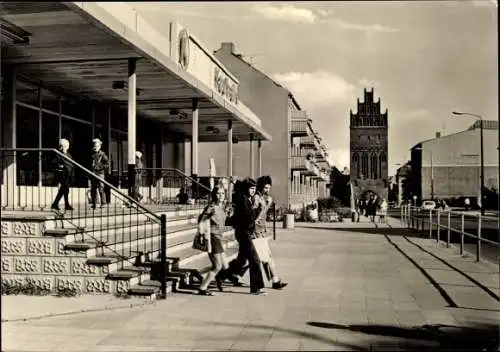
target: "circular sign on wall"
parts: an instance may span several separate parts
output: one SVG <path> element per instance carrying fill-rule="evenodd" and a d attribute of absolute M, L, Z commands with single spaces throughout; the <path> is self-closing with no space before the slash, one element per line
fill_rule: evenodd
<path fill-rule="evenodd" d="M 179 50 L 178 61 L 180 65 L 183 69 L 187 69 L 188 65 L 189 65 L 190 47 L 189 33 L 186 29 L 182 29 L 179 33 Z"/>

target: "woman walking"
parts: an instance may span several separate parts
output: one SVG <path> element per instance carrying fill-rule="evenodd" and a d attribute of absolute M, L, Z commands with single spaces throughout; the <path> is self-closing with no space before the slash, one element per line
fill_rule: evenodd
<path fill-rule="evenodd" d="M 228 214 L 225 201 L 225 192 L 224 188 L 216 186 L 211 193 L 211 202 L 203 211 L 198 220 L 199 222 L 207 220 L 210 220 L 210 236 L 211 249 L 208 254 L 211 262 L 212 262 L 212 268 L 203 280 L 199 288 L 198 295 L 213 296 L 213 293 L 207 290 L 210 283 L 215 279 L 219 290 L 222 291 L 222 282 L 217 278 L 216 280 L 217 275 L 222 268 L 227 269 L 227 263 L 223 242 L 223 236 Z"/>

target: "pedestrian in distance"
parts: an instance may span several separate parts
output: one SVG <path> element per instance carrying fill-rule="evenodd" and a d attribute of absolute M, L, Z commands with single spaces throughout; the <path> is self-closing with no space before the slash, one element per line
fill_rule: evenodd
<path fill-rule="evenodd" d="M 109 159 L 105 152 L 101 150 L 102 143 L 100 139 L 96 138 L 93 141 L 92 166 L 91 170 L 95 175 L 101 179 L 105 179 L 107 174 L 109 173 L 110 167 Z M 96 199 L 98 193 L 101 206 L 102 207 L 107 203 L 105 198 L 104 191 L 104 185 L 102 181 L 92 175 L 90 181 L 90 186 L 91 208 L 94 209 L 96 208 Z"/>
<path fill-rule="evenodd" d="M 69 152 L 70 144 L 67 139 L 61 139 L 59 145 L 59 149 L 62 154 L 64 154 L 68 159 L 61 156 L 57 155 L 53 161 L 55 168 L 55 173 L 56 179 L 59 184 L 58 192 L 52 204 L 51 209 L 59 211 L 59 203 L 62 198 L 64 198 L 65 208 L 66 211 L 71 211 L 73 209 L 69 202 L 69 194 L 70 186 L 74 168 L 72 163 L 68 160 L 72 158 Z"/>

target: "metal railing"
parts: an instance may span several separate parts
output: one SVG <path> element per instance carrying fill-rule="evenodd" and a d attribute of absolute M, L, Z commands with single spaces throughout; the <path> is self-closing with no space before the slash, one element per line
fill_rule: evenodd
<path fill-rule="evenodd" d="M 162 296 L 166 297 L 166 231 L 166 216 L 157 214 L 107 181 L 105 176 L 96 174 L 58 150 L 46 148 L 0 148 L 2 166 L 1 185 L 1 211 L 26 211 L 35 212 L 52 211 L 63 225 L 73 224 L 67 235 L 72 235 L 74 240 L 66 247 L 87 250 L 90 265 L 93 259 L 98 262 L 120 263 L 120 268 L 124 268 L 125 262 L 131 263 L 154 254 L 159 254 L 161 292 Z M 65 205 L 64 210 L 59 210 L 58 201 L 64 201 Z"/>
<path fill-rule="evenodd" d="M 136 181 L 139 186 L 138 192 L 140 193 L 139 197 L 143 204 L 166 205 L 173 205 L 175 204 L 182 205 L 186 208 L 200 209 L 203 206 L 209 204 L 211 189 L 209 184 L 205 185 L 199 177 L 195 178 L 187 175 L 179 169 L 171 168 L 142 168 L 137 170 Z M 125 175 L 122 182 L 127 182 L 127 178 Z"/>
<path fill-rule="evenodd" d="M 475 248 L 476 262 L 481 260 L 483 246 L 489 246 L 496 252 L 500 247 L 498 221 L 495 217 L 483 216 L 480 214 L 468 214 L 456 211 L 436 209 L 423 209 L 418 207 L 405 205 L 401 207 L 401 221 L 403 226 L 407 226 L 408 228 L 428 235 L 428 239 L 435 239 L 438 245 L 444 240 L 448 248 L 453 243 L 458 242 L 460 253 L 462 256 L 468 244 L 474 244 Z"/>

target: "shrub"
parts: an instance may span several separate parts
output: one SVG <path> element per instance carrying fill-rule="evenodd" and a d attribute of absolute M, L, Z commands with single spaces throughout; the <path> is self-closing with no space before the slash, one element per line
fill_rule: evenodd
<path fill-rule="evenodd" d="M 323 210 L 334 209 L 342 207 L 342 203 L 341 202 L 338 198 L 334 197 L 329 197 L 327 198 L 318 198 L 317 200 L 319 211 Z"/>

